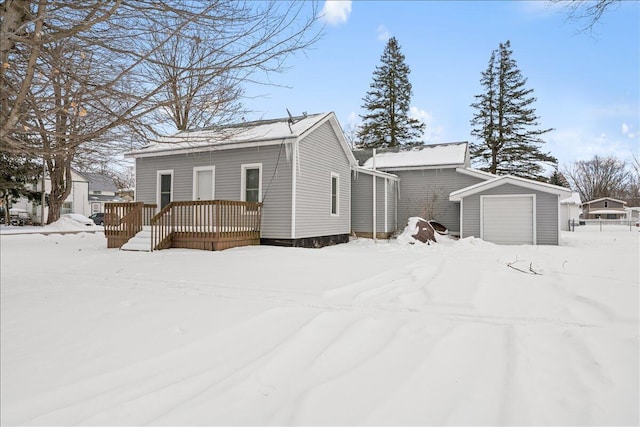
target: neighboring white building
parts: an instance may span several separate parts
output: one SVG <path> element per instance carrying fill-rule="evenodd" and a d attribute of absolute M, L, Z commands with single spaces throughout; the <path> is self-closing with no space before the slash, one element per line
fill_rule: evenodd
<path fill-rule="evenodd" d="M 640 220 L 640 207 L 625 207 L 626 217 L 626 219 L 632 221 L 636 221 Z"/>
<path fill-rule="evenodd" d="M 88 173 L 82 173 L 72 169 L 71 174 L 72 179 L 70 194 L 62 205 L 61 214 L 66 214 L 70 213 L 81 214 L 87 217 L 94 213 L 104 211 L 104 203 L 110 201 L 119 201 L 123 200 L 116 195 L 117 188 L 112 179 L 102 174 Z M 22 198 L 12 205 L 12 208 L 22 209 L 30 214 L 34 223 L 41 223 L 41 209 L 39 201 L 31 202 L 24 198 Z M 51 182 L 48 177 L 45 181 L 45 193 L 49 194 L 51 190 Z M 48 215 L 48 207 L 45 205 L 44 214 L 44 218 L 46 222 Z M 37 185 L 37 189 L 41 191 L 42 185 L 41 180 Z"/>
<path fill-rule="evenodd" d="M 579 193 L 573 191 L 571 196 L 560 201 L 560 206 L 561 212 L 560 216 L 561 226 L 561 230 L 565 231 L 569 231 L 569 221 L 573 220 L 577 224 L 579 220 L 580 216 L 582 212 L 582 203 L 580 198 Z"/>

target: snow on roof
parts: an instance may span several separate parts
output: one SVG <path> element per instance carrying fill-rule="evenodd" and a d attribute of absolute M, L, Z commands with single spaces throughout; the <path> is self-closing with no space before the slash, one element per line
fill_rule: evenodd
<path fill-rule="evenodd" d="M 420 146 L 397 152 L 384 152 L 375 155 L 375 168 L 380 169 L 428 166 L 451 165 L 465 165 L 467 149 L 467 142 L 460 142 L 456 143 L 450 143 Z M 373 166 L 373 158 L 369 158 L 364 164 L 363 167 L 371 169 Z"/>
<path fill-rule="evenodd" d="M 510 175 L 504 175 L 491 180 L 484 181 L 450 193 L 449 198 L 450 201 L 459 201 L 463 198 L 476 193 L 505 184 L 511 184 L 534 190 L 542 191 L 548 193 L 564 196 L 571 194 L 569 189 L 563 187 Z"/>
<path fill-rule="evenodd" d="M 113 178 L 103 174 L 82 172 L 81 174 L 88 180 L 89 184 L 89 191 L 110 191 L 114 192 L 117 191 L 117 187 L 114 182 Z"/>
<path fill-rule="evenodd" d="M 589 204 L 605 200 L 612 201 L 624 204 L 625 204 L 626 206 L 627 202 L 609 197 L 604 197 L 596 199 L 583 203 L 585 204 Z"/>
<path fill-rule="evenodd" d="M 170 136 L 161 137 L 158 142 L 153 142 L 142 148 L 131 153 L 134 157 L 138 154 L 167 151 L 225 146 L 244 143 L 257 143 L 278 140 L 294 139 L 298 138 L 320 121 L 333 113 L 321 113 L 297 117 L 255 121 L 203 129 L 182 131 Z"/>
<path fill-rule="evenodd" d="M 571 196 L 560 201 L 561 204 L 568 204 L 581 205 L 582 203 L 578 192 L 572 192 Z"/>

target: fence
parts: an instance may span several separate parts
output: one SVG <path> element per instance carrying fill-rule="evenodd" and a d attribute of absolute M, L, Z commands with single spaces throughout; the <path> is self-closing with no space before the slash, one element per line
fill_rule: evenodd
<path fill-rule="evenodd" d="M 630 231 L 637 230 L 640 224 L 639 219 L 581 219 L 577 221 L 572 219 L 568 221 L 569 231 L 575 231 L 576 226 L 582 226 L 596 228 L 600 231 L 619 231 L 626 230 Z"/>

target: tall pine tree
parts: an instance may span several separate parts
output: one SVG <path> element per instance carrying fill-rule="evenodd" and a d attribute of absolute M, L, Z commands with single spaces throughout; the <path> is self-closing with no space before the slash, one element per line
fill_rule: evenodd
<path fill-rule="evenodd" d="M 388 42 L 381 57 L 381 65 L 377 66 L 373 74 L 373 81 L 370 85 L 370 90 L 363 99 L 366 112 L 362 117 L 363 123 L 358 132 L 359 145 L 366 148 L 387 147 L 396 147 L 402 144 L 419 144 L 425 125 L 418 120 L 409 116 L 412 87 L 408 79 L 410 70 L 405 62 L 405 58 L 395 37 L 391 37 Z"/>
<path fill-rule="evenodd" d="M 511 55 L 510 42 L 500 43 L 499 49 L 492 51 L 487 69 L 482 74 L 480 82 L 486 92 L 475 96 L 476 100 L 471 106 L 477 110 L 471 122 L 473 127 L 471 134 L 478 138 L 478 142 L 471 142 L 471 157 L 483 170 L 496 174 L 508 174 L 541 181 L 547 180 L 543 166 L 545 163 L 555 165 L 558 160 L 550 154 L 541 151 L 540 147 L 545 141 L 540 137 L 553 129 L 539 129 L 538 117 L 532 105 L 536 100 L 532 95 L 533 89 L 526 89 L 527 79 L 523 76 Z"/>

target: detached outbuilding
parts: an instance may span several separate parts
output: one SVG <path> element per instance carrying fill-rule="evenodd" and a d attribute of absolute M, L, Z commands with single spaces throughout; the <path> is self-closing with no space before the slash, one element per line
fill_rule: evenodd
<path fill-rule="evenodd" d="M 512 176 L 501 176 L 451 193 L 449 199 L 460 204 L 460 233 L 462 238 L 473 236 L 498 244 L 531 244 L 554 245 L 559 244 L 560 222 L 560 200 L 571 196 L 571 191 L 565 188 Z"/>

